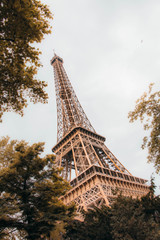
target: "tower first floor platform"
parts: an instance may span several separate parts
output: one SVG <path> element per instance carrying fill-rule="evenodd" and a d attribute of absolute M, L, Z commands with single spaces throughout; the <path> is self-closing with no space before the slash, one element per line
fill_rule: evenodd
<path fill-rule="evenodd" d="M 148 185 L 146 185 L 146 180 L 118 172 L 113 171 L 106 168 L 100 167 L 93 165 L 70 182 L 72 189 L 65 194 L 61 199 L 64 203 L 64 204 L 68 205 L 74 201 L 77 206 L 77 212 L 81 212 L 82 208 L 86 210 L 91 207 L 95 205 L 95 206 L 99 207 L 103 204 L 110 206 L 112 202 L 115 198 L 120 193 L 124 196 L 131 196 L 134 198 L 139 198 L 147 194 L 149 190 Z"/>

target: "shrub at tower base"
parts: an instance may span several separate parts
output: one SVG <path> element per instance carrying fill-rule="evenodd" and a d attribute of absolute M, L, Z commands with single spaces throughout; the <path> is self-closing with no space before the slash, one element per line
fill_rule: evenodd
<path fill-rule="evenodd" d="M 111 208 L 104 206 L 100 209 L 95 207 L 94 209 L 90 209 L 89 211 L 84 213 L 84 221 L 82 222 L 75 220 L 70 222 L 66 228 L 66 234 L 63 239 L 70 240 L 132 240 L 160 240 L 160 198 L 154 196 L 153 187 L 150 191 L 146 196 L 141 199 L 137 199 L 127 198 L 121 195 L 117 197 Z"/>
<path fill-rule="evenodd" d="M 44 149 L 44 143 L 33 144 L 31 147 L 26 142 L 20 141 L 22 142 L 13 141 L 9 142 L 9 139 L 5 138 L 0 141 L 0 152 L 1 156 L 0 165 L 0 239 L 10 239 L 10 233 L 14 234 L 14 232 L 23 236 L 21 239 L 46 239 L 49 235 L 50 231 L 52 231 L 57 221 L 65 221 L 71 217 L 74 210 L 73 206 L 66 207 L 58 198 L 66 192 L 69 188 L 68 183 L 58 176 L 58 171 L 54 166 L 54 155 L 48 155 L 45 157 L 40 157 Z"/>

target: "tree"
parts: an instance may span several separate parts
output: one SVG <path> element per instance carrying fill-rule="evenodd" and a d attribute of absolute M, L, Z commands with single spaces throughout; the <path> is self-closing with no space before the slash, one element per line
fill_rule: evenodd
<path fill-rule="evenodd" d="M 160 195 L 155 196 L 155 189 L 156 187 L 154 182 L 154 178 L 151 178 L 150 190 L 149 191 L 147 195 L 142 197 L 141 199 L 141 203 L 144 209 L 145 215 L 147 220 L 151 215 L 152 217 L 153 218 L 155 222 L 159 224 L 159 231 L 160 229 Z M 160 235 L 160 232 L 159 233 Z"/>
<path fill-rule="evenodd" d="M 154 196 L 154 189 L 152 184 L 149 193 L 141 199 L 134 199 L 120 195 L 114 200 L 113 204 L 109 207 L 103 205 L 100 209 L 96 207 L 90 209 L 86 212 L 84 212 L 84 221 L 77 221 L 79 220 L 70 221 L 66 228 L 66 234 L 63 239 L 70 240 L 93 240 L 91 239 L 100 240 L 138 240 L 160 240 L 160 196 Z"/>
<path fill-rule="evenodd" d="M 48 20 L 52 18 L 51 12 L 49 11 L 48 7 L 37 0 L 1 0 L 0 7 L 0 26 L 1 30 L 0 35 L 0 56 L 1 54 L 0 66 L 0 120 L 2 120 L 2 116 L 5 111 L 13 111 L 23 115 L 23 110 L 27 105 L 27 98 L 34 102 L 46 102 L 48 96 L 44 89 L 47 85 L 44 81 L 40 81 L 35 78 L 36 71 L 41 65 L 39 61 L 39 57 L 40 51 L 36 48 L 34 43 L 39 43 L 43 39 L 44 35 L 50 33 L 50 26 Z"/>
<path fill-rule="evenodd" d="M 143 123 L 144 121 L 144 130 L 150 130 L 150 135 L 149 137 L 145 136 L 143 140 L 142 148 L 143 150 L 146 146 L 148 149 L 148 162 L 153 162 L 157 173 L 160 172 L 160 91 L 158 91 L 154 93 L 152 93 L 152 88 L 153 84 L 150 84 L 148 94 L 144 93 L 141 98 L 137 100 L 136 105 L 134 111 L 129 112 L 128 116 L 130 120 L 130 122 L 133 122 L 139 118 Z"/>
<path fill-rule="evenodd" d="M 84 212 L 84 221 L 80 221 L 76 220 L 70 221 L 68 225 L 66 227 L 66 234 L 64 238 L 67 240 L 93 240 L 91 239 L 100 240 L 113 240 L 112 236 L 111 235 L 111 229 L 110 222 L 111 224 L 110 218 L 111 220 L 110 209 L 109 207 L 103 205 L 101 209 L 100 209 L 96 207 L 92 209 L 90 209 L 86 212 Z"/>
<path fill-rule="evenodd" d="M 126 198 L 122 196 L 119 196 L 113 205 L 111 209 L 112 214 L 111 219 L 112 235 L 114 240 L 121 240 L 119 239 L 128 240 L 158 240 L 160 236 L 160 231 L 159 224 L 155 221 L 153 216 L 151 213 L 147 215 L 142 201 L 138 199 Z M 151 202 L 151 200 L 148 201 Z"/>
<path fill-rule="evenodd" d="M 8 144 L 13 144 L 13 143 L 6 143 L 6 148 L 11 150 L 11 155 L 5 151 L 0 152 L 4 159 L 8 159 L 8 156 L 12 156 L 7 167 L 0 168 L 0 233 L 1 238 L 10 232 L 19 231 L 19 235 L 23 234 L 23 239 L 28 239 L 33 240 L 48 236 L 58 221 L 65 221 L 72 216 L 74 210 L 74 206 L 65 206 L 59 199 L 60 196 L 64 194 L 69 189 L 69 185 L 58 175 L 59 171 L 55 168 L 53 160 L 54 156 L 52 154 L 42 158 L 40 155 L 43 151 L 44 147 L 43 143 L 34 144 L 30 147 L 26 142 L 22 141 L 14 144 L 14 154 L 13 154 L 12 150 Z"/>
<path fill-rule="evenodd" d="M 0 170 L 2 170 L 9 166 L 9 165 L 12 161 L 13 157 L 14 159 L 16 144 L 19 142 L 15 140 L 10 140 L 10 138 L 8 137 L 2 137 L 0 140 Z"/>

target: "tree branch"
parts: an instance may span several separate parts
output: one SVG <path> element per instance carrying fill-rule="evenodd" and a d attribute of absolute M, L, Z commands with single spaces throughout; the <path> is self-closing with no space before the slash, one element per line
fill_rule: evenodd
<path fill-rule="evenodd" d="M 9 39 L 1 38 L 0 41 L 10 41 L 15 42 L 15 38 L 13 39 L 11 39 L 7 38 Z"/>

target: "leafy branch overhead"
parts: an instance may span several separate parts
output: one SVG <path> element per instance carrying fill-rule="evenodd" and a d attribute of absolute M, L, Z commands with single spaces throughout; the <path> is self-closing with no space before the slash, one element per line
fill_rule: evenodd
<path fill-rule="evenodd" d="M 27 98 L 29 97 L 30 101 L 46 103 L 48 96 L 44 89 L 47 85 L 44 81 L 40 81 L 35 78 L 35 74 L 37 73 L 37 68 L 41 66 L 39 59 L 40 50 L 33 46 L 33 43 L 40 43 L 45 34 L 49 34 L 51 31 L 49 20 L 52 19 L 52 15 L 47 6 L 36 0 L 2 0 L 0 4 L 0 26 L 1 30 L 0 35 L 0 56 L 1 54 L 0 66 L 0 121 L 5 111 L 15 111 L 22 115 L 23 115 L 23 108 L 27 106 Z"/>
<path fill-rule="evenodd" d="M 130 122 L 133 122 L 139 118 L 144 125 L 144 130 L 150 130 L 150 133 L 149 137 L 145 136 L 143 140 L 142 148 L 143 150 L 146 146 L 148 149 L 148 160 L 149 162 L 153 162 L 156 169 L 157 173 L 160 172 L 160 91 L 159 91 L 152 93 L 152 88 L 153 84 L 150 84 L 148 93 L 144 93 L 141 98 L 137 100 L 136 105 L 134 111 L 129 112 L 128 116 L 130 120 Z"/>

